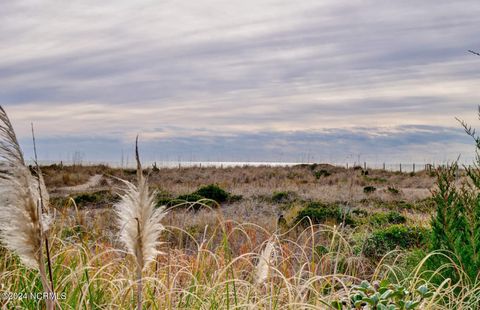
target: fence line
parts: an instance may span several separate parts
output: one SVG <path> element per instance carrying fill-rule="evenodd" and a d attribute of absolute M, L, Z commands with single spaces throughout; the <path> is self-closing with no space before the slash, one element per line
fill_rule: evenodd
<path fill-rule="evenodd" d="M 355 169 L 372 170 L 381 170 L 393 172 L 410 173 L 414 173 L 424 171 L 432 172 L 439 168 L 448 169 L 452 163 L 425 163 L 421 164 L 417 163 L 386 163 L 384 162 L 380 164 L 378 163 L 372 164 L 365 161 L 361 163 L 353 162 L 353 164 L 347 162 L 346 164 L 340 165 L 336 164 L 336 166 L 342 166 L 348 169 L 351 168 Z M 462 169 L 465 167 L 471 168 L 471 165 L 464 165 L 460 163 L 458 165 L 458 169 Z"/>
<path fill-rule="evenodd" d="M 267 166 L 276 167 L 302 165 L 309 165 L 330 164 L 339 167 L 343 167 L 348 169 L 381 170 L 393 172 L 412 173 L 416 173 L 422 171 L 433 171 L 439 167 L 446 168 L 450 167 L 451 162 L 447 163 L 408 163 L 404 162 L 394 163 L 380 162 L 370 163 L 366 161 L 361 162 L 331 163 L 326 162 L 318 163 L 299 163 L 277 162 L 226 162 L 216 161 L 194 162 L 172 161 L 146 161 L 144 166 L 146 167 L 154 165 L 159 168 L 197 167 L 216 167 L 221 168 L 239 166 Z M 65 165 L 81 165 L 86 166 L 101 165 L 105 165 L 116 168 L 134 168 L 133 163 L 128 164 L 115 162 L 89 162 L 85 161 L 78 163 L 66 161 L 44 161 L 39 164 L 44 165 L 56 164 Z M 459 169 L 463 169 L 464 165 L 459 162 Z M 471 167 L 471 165 L 466 165 L 467 167 Z"/>

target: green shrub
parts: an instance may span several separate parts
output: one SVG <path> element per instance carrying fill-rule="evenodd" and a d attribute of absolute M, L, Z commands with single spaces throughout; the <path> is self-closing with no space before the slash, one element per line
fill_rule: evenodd
<path fill-rule="evenodd" d="M 480 271 L 480 158 L 480 139 L 475 130 L 464 122 L 460 121 L 466 133 L 473 138 L 476 146 L 476 161 L 473 166 L 465 167 L 468 180 L 457 187 L 456 182 L 459 168 L 456 162 L 451 165 L 437 170 L 437 187 L 433 194 L 433 200 L 436 210 L 431 222 L 432 231 L 431 250 L 447 250 L 455 255 L 448 254 L 463 268 L 463 270 L 473 283 L 478 282 Z M 454 282 L 458 280 L 457 273 L 450 269 L 441 274 L 445 277 L 450 277 Z M 433 262 L 439 266 L 444 264 L 447 260 L 437 256 Z"/>
<path fill-rule="evenodd" d="M 406 218 L 404 216 L 397 212 L 393 211 L 386 213 L 376 213 L 370 216 L 370 220 L 369 221 L 371 225 L 376 226 L 381 226 L 389 224 L 402 224 L 406 222 Z"/>
<path fill-rule="evenodd" d="M 366 175 L 363 176 L 365 177 L 363 177 L 365 181 L 369 182 L 380 183 L 386 183 L 387 181 L 387 179 L 379 177 L 370 177 Z"/>
<path fill-rule="evenodd" d="M 362 209 L 355 209 L 351 211 L 352 214 L 358 217 L 366 218 L 369 214 L 368 212 Z"/>
<path fill-rule="evenodd" d="M 374 231 L 367 239 L 364 244 L 363 253 L 366 256 L 370 258 L 379 259 L 387 253 L 398 248 L 403 250 L 417 248 L 422 248 L 427 246 L 429 238 L 429 232 L 427 229 L 419 227 L 412 227 L 400 225 L 393 225 L 386 228 Z"/>
<path fill-rule="evenodd" d="M 193 194 L 187 194 L 178 196 L 176 199 L 177 200 L 179 200 L 189 202 L 195 202 L 206 198 L 202 196 L 195 193 L 191 193 Z"/>
<path fill-rule="evenodd" d="M 201 197 L 213 200 L 219 203 L 225 202 L 226 201 L 230 198 L 230 194 L 216 184 L 212 184 L 201 187 L 197 191 L 192 194 L 195 194 L 201 196 Z"/>
<path fill-rule="evenodd" d="M 317 171 L 314 172 L 314 174 L 316 178 L 316 179 L 320 179 L 322 177 L 327 177 L 331 175 L 332 174 L 328 171 L 324 169 Z"/>
<path fill-rule="evenodd" d="M 389 186 L 387 189 L 389 193 L 393 194 L 394 195 L 398 195 L 400 193 L 399 190 L 394 187 Z"/>
<path fill-rule="evenodd" d="M 186 208 L 190 208 L 194 210 L 198 210 L 202 207 L 207 206 L 213 207 L 218 206 L 214 202 L 206 198 L 195 193 L 190 193 L 192 194 L 187 194 L 181 195 L 175 198 L 170 197 L 165 195 L 157 195 L 157 200 L 156 207 L 164 206 L 168 207 L 179 206 Z"/>
<path fill-rule="evenodd" d="M 80 194 L 74 197 L 74 200 L 77 205 L 90 203 L 97 202 L 100 200 L 100 196 L 96 193 L 82 193 L 84 194 Z"/>
<path fill-rule="evenodd" d="M 285 192 L 281 191 L 283 192 L 274 192 L 271 198 L 272 201 L 276 203 L 280 203 L 291 202 L 297 198 L 297 197 L 296 193 L 289 191 Z"/>
<path fill-rule="evenodd" d="M 366 194 L 370 194 L 376 191 L 376 188 L 373 186 L 366 186 L 363 188 L 363 192 Z"/>
<path fill-rule="evenodd" d="M 307 205 L 307 207 L 302 210 L 298 213 L 296 218 L 296 222 L 301 222 L 305 224 L 309 223 L 308 219 L 309 217 L 314 224 L 319 224 L 324 223 L 328 221 L 334 221 L 339 224 L 344 223 L 348 225 L 353 225 L 355 222 L 351 217 L 350 213 L 343 211 L 337 204 L 329 205 L 323 204 L 319 202 L 312 202 Z"/>
<path fill-rule="evenodd" d="M 90 193 L 84 193 L 78 194 L 72 197 L 78 207 L 87 207 L 85 206 L 94 207 L 101 206 L 109 204 L 113 204 L 119 200 L 119 197 L 108 190 L 99 191 Z"/>
<path fill-rule="evenodd" d="M 157 207 L 164 206 L 170 207 L 180 205 L 187 208 L 192 208 L 195 210 L 197 210 L 203 206 L 207 206 L 214 207 L 218 205 L 214 202 L 221 203 L 227 201 L 236 201 L 242 199 L 242 196 L 236 195 L 231 195 L 217 185 L 211 184 L 200 188 L 196 191 L 192 193 L 181 195 L 175 198 L 171 197 L 168 193 L 162 192 L 157 193 Z"/>
<path fill-rule="evenodd" d="M 55 197 L 50 197 L 50 205 L 56 208 L 56 209 L 60 209 L 64 208 L 68 206 L 69 199 L 68 197 L 54 196 Z"/>
<path fill-rule="evenodd" d="M 375 208 L 384 208 L 397 211 L 402 210 L 416 210 L 420 211 L 427 212 L 432 209 L 425 210 L 424 202 L 422 201 L 411 203 L 401 200 L 386 202 L 388 201 L 384 201 L 378 200 L 380 201 L 374 201 L 374 204 Z M 368 201 L 365 202 L 368 203 Z"/>
<path fill-rule="evenodd" d="M 436 212 L 431 221 L 432 233 L 432 237 L 431 250 L 446 250 L 454 253 L 452 257 L 458 264 L 462 265 L 465 272 L 473 282 L 478 279 L 480 268 L 480 194 L 477 192 L 480 187 L 480 171 L 478 167 L 467 169 L 467 175 L 471 181 L 471 185 L 462 185 L 459 189 L 455 186 L 457 164 L 453 164 L 449 169 L 439 172 L 437 182 L 437 188 L 433 194 L 433 199 L 436 206 Z M 444 275 L 455 280 L 458 279 L 455 272 L 450 273 Z M 447 261 L 436 256 L 436 264 L 439 265 Z"/>
<path fill-rule="evenodd" d="M 388 223 L 393 224 L 401 224 L 406 223 L 406 218 L 401 214 L 397 212 L 391 212 L 387 213 L 387 219 Z"/>
<path fill-rule="evenodd" d="M 215 203 L 208 198 L 202 196 L 195 193 L 191 193 L 193 194 L 179 195 L 173 202 L 176 204 L 174 205 L 183 204 L 188 201 L 188 204 L 183 205 L 188 208 L 192 208 L 193 210 L 197 210 L 201 208 L 206 206 L 213 207 L 217 206 Z"/>

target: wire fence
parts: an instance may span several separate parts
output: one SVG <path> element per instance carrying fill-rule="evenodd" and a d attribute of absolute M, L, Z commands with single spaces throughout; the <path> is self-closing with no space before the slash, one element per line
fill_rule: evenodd
<path fill-rule="evenodd" d="M 284 162 L 273 162 L 249 161 L 239 162 L 217 161 L 145 161 L 143 164 L 144 167 L 171 168 L 202 167 L 215 167 L 220 168 L 249 166 L 256 167 L 261 166 L 280 167 L 282 166 L 289 167 L 297 165 L 311 165 L 328 164 L 339 167 L 343 167 L 348 169 L 381 170 L 392 172 L 413 173 L 424 171 L 430 172 L 440 168 L 447 168 L 451 166 L 452 162 L 444 163 L 382 163 L 375 162 L 373 163 L 365 162 L 329 163 L 312 163 Z M 40 165 L 52 165 L 52 164 L 69 166 L 73 165 L 84 166 L 89 166 L 104 165 L 115 168 L 135 168 L 136 162 L 111 162 L 89 161 L 41 161 Z M 459 163 L 459 169 L 466 167 Z"/>
<path fill-rule="evenodd" d="M 444 163 L 374 163 L 374 164 L 366 162 L 359 163 L 353 162 L 355 163 L 348 163 L 340 165 L 348 169 L 349 168 L 368 170 L 371 169 L 377 170 L 381 170 L 393 172 L 414 173 L 424 171 L 431 172 L 439 168 L 446 169 L 452 166 L 452 162 Z M 471 165 L 464 165 L 459 162 L 458 167 L 460 170 L 466 167 L 470 169 Z"/>

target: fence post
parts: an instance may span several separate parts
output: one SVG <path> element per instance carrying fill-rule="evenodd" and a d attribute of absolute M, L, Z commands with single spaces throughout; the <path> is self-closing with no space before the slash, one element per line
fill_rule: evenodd
<path fill-rule="evenodd" d="M 402 165 L 400 162 L 399 166 L 400 170 L 400 173 L 402 173 Z"/>
<path fill-rule="evenodd" d="M 415 174 L 415 163 L 413 163 L 413 174 Z"/>
<path fill-rule="evenodd" d="M 385 168 L 385 163 L 383 163 L 383 171 L 387 170 Z"/>
<path fill-rule="evenodd" d="M 365 172 L 367 170 L 367 166 L 365 161 L 364 163 L 364 168 Z"/>

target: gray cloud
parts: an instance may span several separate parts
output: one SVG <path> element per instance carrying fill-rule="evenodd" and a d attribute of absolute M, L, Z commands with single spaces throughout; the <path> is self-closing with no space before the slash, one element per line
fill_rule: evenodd
<path fill-rule="evenodd" d="M 337 128 L 320 131 L 260 132 L 225 136 L 208 134 L 194 137 L 173 137 L 146 141 L 140 136 L 140 145 L 142 156 L 147 162 L 206 161 L 234 161 L 331 162 L 341 164 L 366 161 L 377 166 L 385 162 L 389 164 L 408 163 L 415 163 L 419 164 L 432 162 L 443 163 L 460 157 L 462 163 L 470 163 L 473 159 L 473 142 L 461 129 L 448 127 L 404 125 L 386 128 L 376 128 L 368 127 L 348 129 Z M 59 136 L 38 139 L 40 157 L 46 160 L 71 160 L 80 153 L 84 161 L 107 161 L 120 163 L 122 156 L 125 164 L 128 156 L 132 164 L 133 142 L 94 136 Z M 27 155 L 32 153 L 30 140 L 23 141 Z M 445 150 L 446 145 L 455 147 Z M 160 132 L 164 129 L 156 129 Z"/>
<path fill-rule="evenodd" d="M 334 157 L 363 152 L 362 145 L 367 144 L 373 150 L 378 142 L 378 156 L 390 156 L 385 146 L 402 145 L 401 156 L 419 158 L 421 152 L 428 152 L 426 137 L 450 147 L 437 147 L 439 161 L 450 156 L 445 150 L 464 142 L 452 138 L 437 140 L 432 133 L 425 134 L 419 127 L 448 128 L 457 126 L 454 116 L 475 122 L 475 106 L 480 103 L 480 94 L 476 91 L 480 76 L 480 59 L 465 52 L 480 46 L 476 33 L 480 8 L 478 1 L 348 1 L 303 1 L 299 3 L 278 0 L 230 2 L 218 1 L 184 4 L 168 1 L 157 2 L 143 1 L 136 3 L 121 1 L 99 4 L 95 2 L 38 4 L 33 0 L 7 3 L 0 12 L 0 38 L 4 47 L 0 51 L 0 103 L 7 108 L 22 138 L 27 139 L 29 123 L 34 120 L 39 135 L 54 139 L 57 148 L 62 148 L 58 141 L 68 143 L 64 136 L 107 138 L 109 147 L 117 152 L 140 131 L 159 154 L 187 154 L 188 145 L 197 145 L 204 157 L 215 157 L 202 148 L 211 144 L 222 150 L 223 158 L 274 158 L 283 148 L 296 147 L 283 151 L 285 158 L 295 159 L 294 151 L 308 153 L 308 145 L 318 143 Z M 346 136 L 358 134 L 360 127 L 371 131 L 355 137 L 364 144 L 357 145 Z M 248 148 L 249 138 L 266 146 L 260 151 Z M 398 129 L 416 128 L 408 137 L 399 136 Z M 89 153 L 95 145 L 84 141 L 85 152 Z M 105 159 L 115 156 L 105 149 Z M 346 141 L 342 147 L 337 147 L 339 141 Z M 91 156 L 101 160 L 102 154 Z"/>

